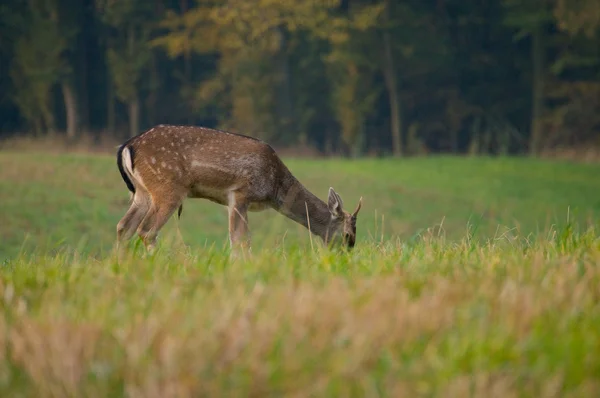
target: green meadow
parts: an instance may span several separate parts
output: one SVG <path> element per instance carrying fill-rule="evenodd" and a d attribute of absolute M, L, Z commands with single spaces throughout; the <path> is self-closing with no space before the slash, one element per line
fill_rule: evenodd
<path fill-rule="evenodd" d="M 0 152 L 0 397 L 92 397 L 307 396 L 406 397 L 600 397 L 600 165 L 517 158 L 430 157 L 402 159 L 283 159 L 295 175 L 322 200 L 332 185 L 351 211 L 362 195 L 364 199 L 357 225 L 357 246 L 351 253 L 328 250 L 304 229 L 273 211 L 250 214 L 253 257 L 235 262 L 228 256 L 227 209 L 208 201 L 186 200 L 180 221 L 174 216 L 160 233 L 157 253 L 148 257 L 139 242 L 132 239 L 127 256 L 117 258 L 113 252 L 116 224 L 128 208 L 129 195 L 111 155 Z"/>

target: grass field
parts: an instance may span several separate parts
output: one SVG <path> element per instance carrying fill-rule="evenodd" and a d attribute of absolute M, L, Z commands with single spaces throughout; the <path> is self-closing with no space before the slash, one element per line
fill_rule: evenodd
<path fill-rule="evenodd" d="M 307 396 L 580 397 L 600 397 L 600 166 L 522 159 L 473 159 L 446 157 L 395 160 L 286 160 L 290 168 L 306 186 L 323 199 L 332 185 L 350 208 L 363 195 L 356 250 L 348 254 L 327 251 L 302 228 L 272 211 L 249 215 L 255 256 L 249 261 L 232 262 L 227 255 L 226 209 L 210 202 L 186 201 L 181 221 L 174 218 L 165 226 L 156 255 L 147 258 L 134 242 L 129 257 L 117 260 L 112 252 L 116 224 L 127 208 L 129 198 L 112 156 L 74 154 L 0 153 L 0 377 L 0 397 L 54 397 Z"/>

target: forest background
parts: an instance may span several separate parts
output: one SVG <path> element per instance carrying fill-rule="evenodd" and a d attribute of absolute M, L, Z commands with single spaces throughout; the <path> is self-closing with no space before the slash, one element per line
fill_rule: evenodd
<path fill-rule="evenodd" d="M 507 154 L 538 155 L 558 150 L 600 146 L 600 2 L 591 0 L 116 0 L 4 0 L 0 6 L 0 137 L 62 137 L 71 143 L 85 138 L 100 146 L 102 142 L 117 142 L 160 123 L 205 125 L 263 138 L 279 148 L 309 149 L 324 155 L 340 154 L 345 156 L 388 155 L 402 156 L 432 153 Z"/>

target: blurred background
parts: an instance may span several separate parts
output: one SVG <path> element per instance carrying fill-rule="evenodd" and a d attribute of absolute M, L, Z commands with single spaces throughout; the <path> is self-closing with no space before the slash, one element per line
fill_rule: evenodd
<path fill-rule="evenodd" d="M 159 123 L 203 125 L 235 131 L 268 140 L 276 147 L 312 154 L 354 156 L 415 155 L 431 153 L 507 154 L 544 154 L 586 150 L 600 145 L 600 2 L 592 0 L 111 0 L 3 0 L 0 6 L 0 138 L 31 137 L 56 137 L 73 143 L 85 139 L 95 144 L 119 142 Z"/>

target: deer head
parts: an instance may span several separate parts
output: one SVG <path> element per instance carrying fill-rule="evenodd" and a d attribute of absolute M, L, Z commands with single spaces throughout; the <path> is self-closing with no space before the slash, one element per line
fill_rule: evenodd
<path fill-rule="evenodd" d="M 351 214 L 343 209 L 343 202 L 341 198 L 331 186 L 328 195 L 328 207 L 331 217 L 328 228 L 328 232 L 326 242 L 334 245 L 338 245 L 342 244 L 350 249 L 354 247 L 356 240 L 356 223 L 357 217 L 362 205 L 362 197 L 361 197 L 355 210 Z"/>

